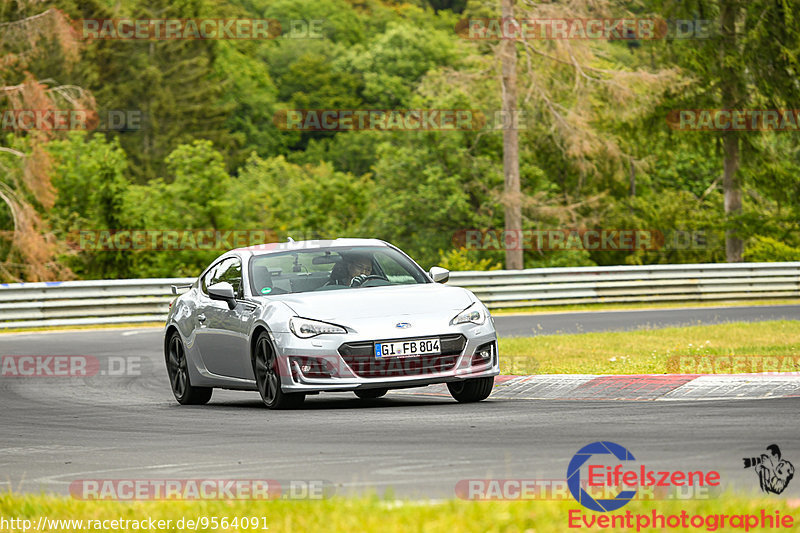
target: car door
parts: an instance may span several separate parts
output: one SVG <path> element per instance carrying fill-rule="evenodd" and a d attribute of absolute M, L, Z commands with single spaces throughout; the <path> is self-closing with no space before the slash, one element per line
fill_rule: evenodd
<path fill-rule="evenodd" d="M 208 272 L 201 281 L 202 304 L 198 308 L 198 334 L 196 338 L 204 365 L 210 372 L 222 376 L 238 378 L 244 378 L 246 374 L 245 362 L 250 359 L 247 357 L 248 345 L 247 338 L 248 324 L 254 307 L 242 301 L 243 294 L 242 262 L 239 257 L 234 256 L 224 259 Z M 211 299 L 207 292 L 207 287 L 220 282 L 226 282 L 231 284 L 237 299 L 236 306 L 231 310 L 226 302 Z"/>

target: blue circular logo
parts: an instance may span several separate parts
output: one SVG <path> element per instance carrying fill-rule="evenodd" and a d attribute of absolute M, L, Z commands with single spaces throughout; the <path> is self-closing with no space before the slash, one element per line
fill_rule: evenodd
<path fill-rule="evenodd" d="M 411 327 L 411 324 L 407 322 L 400 322 L 396 324 L 396 328 L 406 329 Z"/>
<path fill-rule="evenodd" d="M 612 499 L 600 499 L 596 500 L 581 487 L 581 479 L 580 468 L 594 455 L 609 454 L 621 461 L 635 461 L 634 456 L 624 447 L 610 441 L 598 441 L 583 447 L 574 455 L 568 466 L 567 475 L 567 484 L 570 492 L 577 502 L 591 510 L 601 512 L 607 512 L 616 510 L 622 507 L 635 497 L 637 491 L 621 491 Z"/>

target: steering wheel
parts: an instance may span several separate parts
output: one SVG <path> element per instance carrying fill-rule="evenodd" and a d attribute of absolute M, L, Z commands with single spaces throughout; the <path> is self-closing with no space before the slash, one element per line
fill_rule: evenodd
<path fill-rule="evenodd" d="M 383 280 L 388 282 L 388 279 L 383 276 L 379 275 L 361 275 L 355 277 L 351 279 L 350 287 L 357 287 L 361 286 L 368 281 L 374 279 L 378 279 Z"/>

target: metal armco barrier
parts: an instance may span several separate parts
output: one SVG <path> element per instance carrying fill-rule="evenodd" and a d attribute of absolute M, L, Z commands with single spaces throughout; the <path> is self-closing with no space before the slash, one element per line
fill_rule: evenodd
<path fill-rule="evenodd" d="M 452 284 L 469 288 L 490 308 L 597 303 L 642 302 L 681 302 L 727 300 L 752 300 L 770 298 L 800 298 L 800 262 L 779 263 L 738 263 L 591 267 L 534 269 L 515 271 L 464 272 L 454 273 Z"/>
<path fill-rule="evenodd" d="M 591 303 L 636 302 L 682 302 L 800 298 L 800 262 L 778 263 L 697 264 L 530 269 L 515 271 L 453 272 L 447 284 L 471 289 L 490 308 L 504 308 Z M 161 278 L 132 280 L 104 280 L 0 284 L 0 329 L 28 327 L 153 322 L 163 322 L 172 298 L 170 285 L 192 283 L 195 278 Z"/>

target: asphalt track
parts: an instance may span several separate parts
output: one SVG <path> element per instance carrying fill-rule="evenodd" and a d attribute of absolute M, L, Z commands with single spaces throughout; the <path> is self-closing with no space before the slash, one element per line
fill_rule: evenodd
<path fill-rule="evenodd" d="M 493 478 L 564 480 L 571 456 L 590 441 L 609 440 L 623 445 L 651 470 L 719 470 L 724 485 L 748 493 L 759 489 L 755 473 L 742 467 L 742 457 L 759 456 L 770 443 L 780 444 L 785 458 L 800 466 L 797 414 L 800 398 L 693 402 L 514 400 L 493 398 L 475 405 L 460 405 L 448 398 L 394 393 L 380 400 L 362 401 L 347 393 L 311 396 L 301 411 L 272 412 L 263 407 L 256 393 L 216 391 L 209 406 L 181 407 L 172 398 L 163 363 L 160 329 L 116 329 L 110 330 L 7 334 L 0 335 L 0 355 L 95 355 L 103 368 L 115 357 L 138 363 L 122 376 L 99 374 L 89 378 L 0 378 L 0 489 L 68 493 L 70 484 L 82 479 L 269 479 L 332 483 L 338 494 L 391 491 L 403 497 L 452 498 L 459 480 Z M 798 311 L 751 308 L 749 316 L 793 318 Z M 791 484 L 781 497 L 800 497 L 800 482 Z M 715 318 L 732 316 L 713 309 Z M 511 317 L 505 317 L 498 320 L 502 328 Z M 540 323 L 548 317 L 528 317 Z"/>

